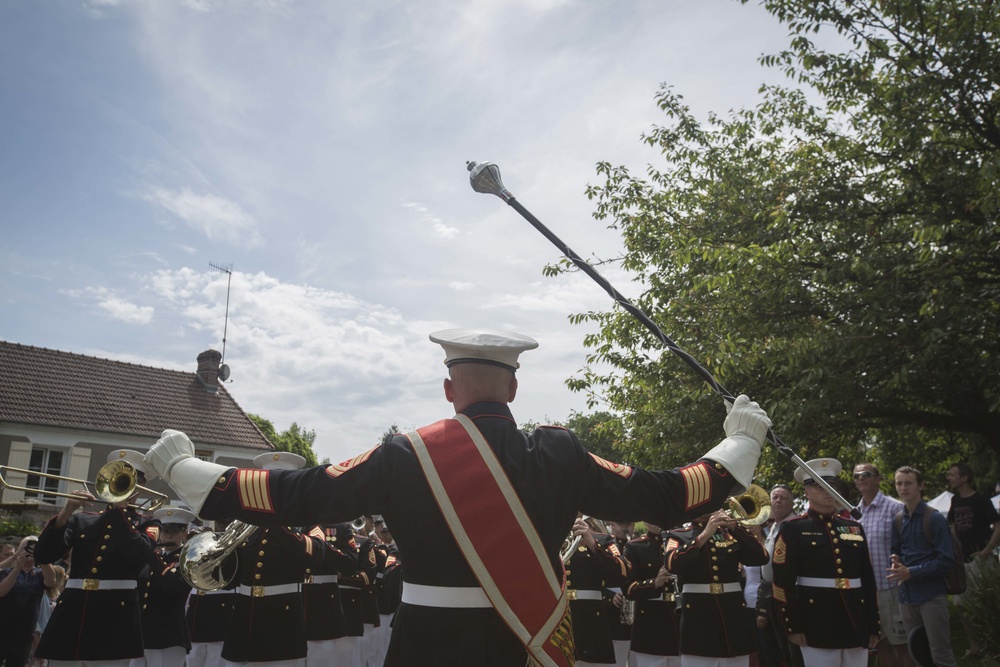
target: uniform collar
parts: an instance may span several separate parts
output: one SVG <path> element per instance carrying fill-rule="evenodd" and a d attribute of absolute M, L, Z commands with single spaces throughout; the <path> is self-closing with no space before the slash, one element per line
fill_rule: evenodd
<path fill-rule="evenodd" d="M 500 402 L 485 401 L 469 404 L 461 413 L 474 420 L 480 417 L 500 417 L 515 422 L 508 405 Z"/>

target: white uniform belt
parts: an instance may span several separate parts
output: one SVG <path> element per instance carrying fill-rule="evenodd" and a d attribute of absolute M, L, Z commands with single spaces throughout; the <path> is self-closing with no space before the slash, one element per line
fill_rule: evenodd
<path fill-rule="evenodd" d="M 727 582 L 725 583 L 699 584 L 697 583 L 687 583 L 683 585 L 682 594 L 692 593 L 717 594 L 739 592 L 743 591 L 739 582 Z"/>
<path fill-rule="evenodd" d="M 113 580 L 85 579 L 73 578 L 66 581 L 66 588 L 73 589 L 80 589 L 88 591 L 103 590 L 124 590 L 136 588 L 136 580 Z"/>
<path fill-rule="evenodd" d="M 422 585 L 404 582 L 402 594 L 402 602 L 413 605 L 432 607 L 453 608 L 492 608 L 492 604 L 481 587 L 445 587 Z"/>
<path fill-rule="evenodd" d="M 235 594 L 235 590 L 231 589 L 220 588 L 212 591 L 207 591 L 199 590 L 193 591 L 196 595 L 201 596 L 223 594 Z"/>
<path fill-rule="evenodd" d="M 340 590 L 355 590 L 359 591 L 362 590 L 361 585 L 345 584 L 340 584 Z"/>
<path fill-rule="evenodd" d="M 602 600 L 603 598 L 601 591 L 593 590 L 567 589 L 567 596 L 569 600 Z"/>
<path fill-rule="evenodd" d="M 254 597 L 262 597 L 285 594 L 297 593 L 301 592 L 301 584 L 295 583 L 287 584 L 264 586 L 256 586 L 240 585 L 238 589 L 239 594 Z"/>
<path fill-rule="evenodd" d="M 305 583 L 308 584 L 319 584 L 338 583 L 338 574 L 331 574 L 329 575 L 313 575 L 306 578 Z"/>
<path fill-rule="evenodd" d="M 828 578 L 806 577 L 797 577 L 796 582 L 799 586 L 822 588 L 847 589 L 860 588 L 862 584 L 861 580 L 857 578 L 850 579 L 846 578 Z"/>

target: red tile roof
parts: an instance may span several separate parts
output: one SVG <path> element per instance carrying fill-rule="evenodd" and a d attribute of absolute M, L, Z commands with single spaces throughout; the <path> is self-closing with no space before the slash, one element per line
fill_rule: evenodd
<path fill-rule="evenodd" d="M 174 371 L 0 341 L 0 421 L 110 433 L 150 438 L 151 445 L 166 427 L 183 431 L 198 445 L 217 445 L 271 451 L 272 446 L 221 384 L 217 393 L 209 393 L 196 376 L 193 360 L 191 372 Z"/>

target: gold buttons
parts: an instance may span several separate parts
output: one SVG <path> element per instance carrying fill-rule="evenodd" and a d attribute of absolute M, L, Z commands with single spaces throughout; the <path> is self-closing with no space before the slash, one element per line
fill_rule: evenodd
<path fill-rule="evenodd" d="M 719 569 L 717 565 L 713 565 L 712 567 L 713 571 L 718 571 L 718 569 Z"/>
<path fill-rule="evenodd" d="M 261 579 L 261 575 L 259 573 L 254 575 L 256 580 L 260 580 Z"/>
<path fill-rule="evenodd" d="M 96 559 L 97 562 L 101 562 L 102 560 L 102 556 L 97 556 Z"/>
<path fill-rule="evenodd" d="M 266 553 L 262 550 L 258 553 L 259 557 L 263 557 L 265 554 Z"/>
<path fill-rule="evenodd" d="M 267 543 L 267 539 L 262 539 L 261 542 L 262 545 L 266 545 Z"/>
<path fill-rule="evenodd" d="M 218 483 L 221 484 L 225 483 L 225 477 L 223 476 L 219 478 Z"/>
<path fill-rule="evenodd" d="M 843 569 L 841 568 L 837 568 L 837 573 L 839 574 L 843 574 Z"/>
<path fill-rule="evenodd" d="M 98 571 L 96 567 L 91 569 L 91 573 L 96 574 Z"/>
<path fill-rule="evenodd" d="M 112 525 L 111 524 L 107 524 L 106 527 L 106 529 L 110 530 L 112 527 Z"/>
<path fill-rule="evenodd" d="M 719 576 L 717 575 L 713 575 L 713 579 L 714 581 L 718 581 L 719 580 Z"/>
<path fill-rule="evenodd" d="M 262 562 L 257 562 L 256 566 L 258 567 L 256 568 L 261 568 L 263 566 Z"/>

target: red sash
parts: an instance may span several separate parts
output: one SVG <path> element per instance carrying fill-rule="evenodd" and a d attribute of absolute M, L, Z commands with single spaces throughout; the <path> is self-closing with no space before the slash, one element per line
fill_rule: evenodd
<path fill-rule="evenodd" d="M 562 576 L 557 576 L 545 552 L 540 539 L 503 469 L 485 439 L 467 416 L 458 415 L 407 434 L 444 517 L 467 561 L 496 611 L 525 647 L 533 663 L 547 667 L 572 667 L 574 660 L 573 638 Z"/>

